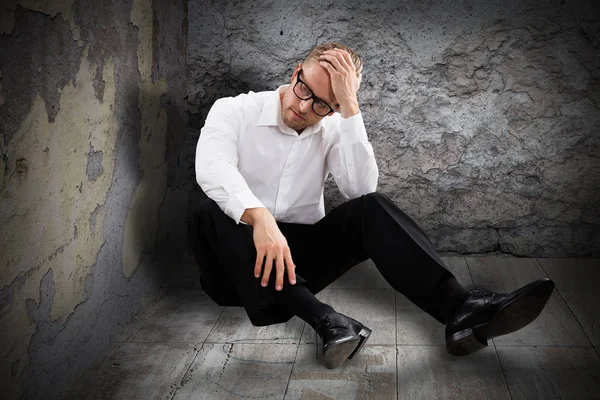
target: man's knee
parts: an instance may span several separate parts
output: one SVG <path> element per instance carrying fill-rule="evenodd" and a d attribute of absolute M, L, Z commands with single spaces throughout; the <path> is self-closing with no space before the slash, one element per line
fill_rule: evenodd
<path fill-rule="evenodd" d="M 379 205 L 383 202 L 391 202 L 391 200 L 386 194 L 379 192 L 373 192 L 363 195 L 365 205 L 370 206 L 375 205 Z"/>
<path fill-rule="evenodd" d="M 401 211 L 395 203 L 391 200 L 389 196 L 384 193 L 378 192 L 373 192 L 367 194 L 363 196 L 363 210 L 369 215 L 374 214 L 379 214 L 381 210 L 385 210 L 387 212 L 394 212 Z"/>
<path fill-rule="evenodd" d="M 206 198 L 200 201 L 195 209 L 195 214 L 212 214 L 218 212 L 222 212 L 222 211 L 216 202 L 210 198 Z"/>
<path fill-rule="evenodd" d="M 222 211 L 218 204 L 210 198 L 207 198 L 198 203 L 193 212 L 191 226 L 193 231 L 206 236 L 214 236 L 218 233 L 219 236 L 231 240 L 242 240 L 247 241 L 253 245 L 253 238 L 251 226 L 242 223 L 238 224 L 228 215 Z"/>

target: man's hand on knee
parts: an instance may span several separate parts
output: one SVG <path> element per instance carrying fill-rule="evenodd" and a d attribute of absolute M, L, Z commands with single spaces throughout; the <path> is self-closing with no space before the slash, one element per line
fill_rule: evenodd
<path fill-rule="evenodd" d="M 253 227 L 253 237 L 257 253 L 257 257 L 254 270 L 255 277 L 259 279 L 262 269 L 262 277 L 261 286 L 266 287 L 273 268 L 275 262 L 275 286 L 276 290 L 282 290 L 285 270 L 287 270 L 288 279 L 291 284 L 296 284 L 295 267 L 291 256 L 291 252 L 286 239 L 280 230 L 273 216 L 265 209 L 259 209 L 253 216 L 251 223 Z M 264 262 L 264 271 L 263 268 L 263 260 Z"/>

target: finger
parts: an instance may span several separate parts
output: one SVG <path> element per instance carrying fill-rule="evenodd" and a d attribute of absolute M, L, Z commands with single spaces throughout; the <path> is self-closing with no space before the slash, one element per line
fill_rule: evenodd
<path fill-rule="evenodd" d="M 291 255 L 292 254 L 288 251 L 285 258 L 285 262 L 287 267 L 288 280 L 292 285 L 296 284 L 296 280 L 295 269 L 296 267 L 292 259 Z"/>
<path fill-rule="evenodd" d="M 348 53 L 340 49 L 335 49 L 328 52 L 326 51 L 325 53 L 332 55 L 339 61 L 341 68 L 345 70 L 352 71 L 353 64 Z"/>
<path fill-rule="evenodd" d="M 321 59 L 328 61 L 337 71 L 341 71 L 345 68 L 340 64 L 340 60 L 335 56 L 330 54 L 321 54 Z"/>
<path fill-rule="evenodd" d="M 276 290 L 281 290 L 283 286 L 284 265 L 284 261 L 283 254 L 281 254 L 277 257 L 276 264 L 276 279 L 275 286 Z"/>
<path fill-rule="evenodd" d="M 271 272 L 273 265 L 273 253 L 269 251 L 267 254 L 264 268 L 263 273 L 261 284 L 264 287 L 266 287 L 268 283 Z"/>
<path fill-rule="evenodd" d="M 260 273 L 262 269 L 262 265 L 264 260 L 264 256 L 265 256 L 263 251 L 259 251 L 258 253 L 257 251 L 257 256 L 254 269 L 254 275 L 257 279 L 258 278 L 260 277 Z"/>
<path fill-rule="evenodd" d="M 346 68 L 352 70 L 354 66 L 354 64 L 352 61 L 349 53 L 340 49 L 334 49 L 335 53 L 338 54 L 338 60 L 339 58 L 341 64 Z"/>
<path fill-rule="evenodd" d="M 319 61 L 320 65 L 324 67 L 329 73 L 331 75 L 332 75 L 337 72 L 333 66 L 328 62 L 324 61 Z"/>
<path fill-rule="evenodd" d="M 348 71 L 350 71 L 352 76 L 357 76 L 358 79 L 357 72 L 357 71 L 356 67 L 348 54 L 347 56 L 346 54 L 345 59 L 348 65 Z"/>

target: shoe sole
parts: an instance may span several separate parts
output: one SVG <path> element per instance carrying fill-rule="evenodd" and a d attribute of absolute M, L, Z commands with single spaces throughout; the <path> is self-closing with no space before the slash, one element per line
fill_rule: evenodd
<path fill-rule="evenodd" d="M 347 359 L 352 359 L 362 348 L 371 334 L 372 330 L 363 326 L 357 335 L 357 338 L 350 338 L 349 340 L 331 345 L 327 349 L 323 349 L 323 361 L 327 369 L 333 369 L 338 367 Z"/>
<path fill-rule="evenodd" d="M 339 367 L 345 360 L 349 358 L 349 355 L 353 354 L 356 348 L 360 346 L 361 338 L 357 336 L 358 337 L 350 337 L 345 341 L 332 344 L 326 348 L 323 348 L 323 362 L 326 368 L 331 369 Z"/>
<path fill-rule="evenodd" d="M 457 356 L 463 356 L 471 354 L 484 348 L 488 345 L 488 340 L 492 338 L 514 332 L 524 327 L 534 321 L 542 311 L 549 299 L 554 289 L 555 285 L 553 281 L 549 280 L 545 280 L 534 284 L 529 289 L 498 310 L 489 321 L 471 328 L 454 333 L 447 338 L 447 349 L 450 354 Z"/>
<path fill-rule="evenodd" d="M 358 345 L 350 355 L 347 359 L 352 359 L 361 349 L 364 345 L 366 341 L 367 341 L 372 332 L 372 330 L 363 326 L 361 330 L 358 334 L 359 338 L 360 336 L 360 341 Z"/>

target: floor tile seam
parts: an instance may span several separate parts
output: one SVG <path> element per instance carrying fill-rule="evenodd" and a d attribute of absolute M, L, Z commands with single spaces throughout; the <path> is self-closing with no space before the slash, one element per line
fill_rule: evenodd
<path fill-rule="evenodd" d="M 204 339 L 202 343 L 205 344 L 212 333 L 215 327 L 216 325 L 217 327 L 218 322 L 222 317 L 224 313 L 227 308 L 225 305 L 221 310 L 221 311 L 218 317 L 215 321 L 209 332 Z"/>
<path fill-rule="evenodd" d="M 498 351 L 498 346 L 492 339 L 492 343 L 498 364 L 500 367 L 504 381 L 506 389 L 510 399 L 512 400 L 513 398 L 505 371 L 501 361 L 500 358 Z"/>
<path fill-rule="evenodd" d="M 582 332 L 585 336 L 590 344 L 591 345 L 593 346 L 591 339 L 585 331 L 585 330 L 579 319 L 559 289 L 555 289 L 559 296 L 563 301 L 565 305 L 569 310 L 571 314 L 577 323 Z"/>
<path fill-rule="evenodd" d="M 469 262 L 467 261 L 467 257 L 463 256 L 460 258 L 462 258 L 467 268 L 467 272 L 469 273 L 469 277 L 471 278 L 471 285 L 473 285 L 473 287 L 477 287 L 475 285 L 475 279 L 473 279 L 473 272 L 472 274 L 471 269 L 469 266 Z"/>
<path fill-rule="evenodd" d="M 548 272 L 545 270 L 542 264 L 538 259 L 538 257 L 534 257 L 535 261 L 540 268 L 549 279 L 550 279 Z"/>
<path fill-rule="evenodd" d="M 183 374 L 181 378 L 173 390 L 173 395 L 168 400 L 172 400 L 176 395 L 179 389 L 183 388 L 184 384 L 183 381 L 186 377 L 191 367 L 195 362 L 204 345 L 205 344 L 202 344 L 198 346 L 195 351 L 196 353 L 188 366 L 186 370 Z"/>
<path fill-rule="evenodd" d="M 464 261 L 467 268 L 467 270 L 469 274 L 473 288 L 476 288 L 475 281 L 473 277 L 473 275 L 466 256 L 462 256 L 463 261 Z"/>
<path fill-rule="evenodd" d="M 288 377 L 288 379 L 282 399 L 283 400 L 287 394 L 288 393 L 289 385 L 291 381 L 291 377 L 293 373 L 294 368 L 296 364 L 297 357 L 299 352 L 299 348 L 301 344 L 302 338 L 304 334 L 304 330 L 306 329 L 307 323 L 305 322 L 297 344 L 295 356 L 290 369 L 290 373 Z"/>

